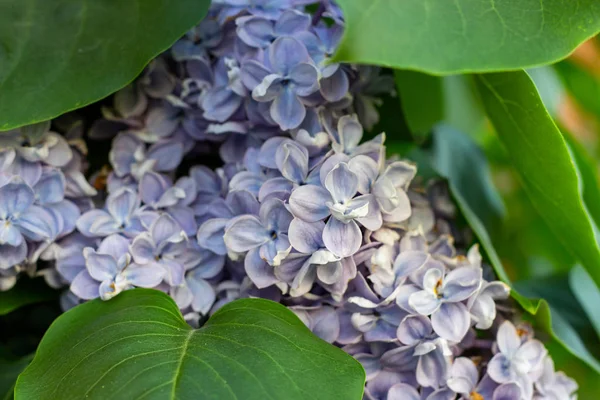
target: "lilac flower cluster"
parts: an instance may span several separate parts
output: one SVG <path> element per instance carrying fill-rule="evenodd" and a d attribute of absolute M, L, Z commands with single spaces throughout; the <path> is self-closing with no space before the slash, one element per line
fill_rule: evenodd
<path fill-rule="evenodd" d="M 364 365 L 367 375 L 365 398 L 382 400 L 409 399 L 574 399 L 577 384 L 555 369 L 544 347 L 525 326 L 515 327 L 509 320 L 508 286 L 485 276 L 477 245 L 464 255 L 454 246 L 454 208 L 441 184 L 415 184 L 416 167 L 408 161 L 385 158 L 385 134 L 363 141 L 364 131 L 376 125 L 378 96 L 392 91 L 393 81 L 376 68 L 328 63 L 342 35 L 344 20 L 337 5 L 323 0 L 311 14 L 304 9 L 308 0 L 215 0 L 207 18 L 147 68 L 140 78 L 114 96 L 112 105 L 88 132 L 91 139 L 112 141 L 109 173 L 99 172 L 94 181 L 106 181 L 94 208 L 88 199 L 96 193 L 82 176 L 80 153 L 55 134 L 45 133 L 31 141 L 28 128 L 14 134 L 19 139 L 6 145 L 0 197 L 0 216 L 5 222 L 0 244 L 5 256 L 0 262 L 0 275 L 14 277 L 14 272 L 38 259 L 55 260 L 54 265 L 41 271 L 53 286 L 68 285 L 64 308 L 97 297 L 107 300 L 132 287 L 155 288 L 171 294 L 190 324 L 197 325 L 224 304 L 241 297 L 262 297 L 285 303 L 318 336 L 345 349 Z M 213 169 L 196 163 L 218 152 L 223 165 Z M 23 172 L 32 164 L 42 172 Z M 26 246 L 27 255 L 20 256 L 20 246 Z"/>
<path fill-rule="evenodd" d="M 82 126 L 80 121 L 72 121 L 65 127 L 66 132 L 64 136 L 50 130 L 50 122 L 41 123 L 6 132 L 0 136 L 0 291 L 12 288 L 16 282 L 18 274 L 24 270 L 34 276 L 38 261 L 47 261 L 56 259 L 54 249 L 57 241 L 71 233 L 75 228 L 75 224 L 81 211 L 92 207 L 90 196 L 96 195 L 96 190 L 89 184 L 84 175 L 84 158 L 87 152 L 85 143 L 82 139 Z"/>

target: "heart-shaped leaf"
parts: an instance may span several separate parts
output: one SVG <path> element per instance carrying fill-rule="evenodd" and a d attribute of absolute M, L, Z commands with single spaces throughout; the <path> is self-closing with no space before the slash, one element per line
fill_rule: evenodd
<path fill-rule="evenodd" d="M 15 394 L 16 400 L 75 399 L 249 399 L 361 399 L 366 374 L 358 362 L 338 348 L 318 338 L 290 311 L 278 303 L 261 299 L 242 299 L 226 305 L 215 313 L 201 329 L 194 330 L 185 322 L 173 300 L 161 291 L 135 288 L 107 302 L 96 300 L 80 305 L 59 317 L 44 336 L 33 361 L 18 379 Z"/>
<path fill-rule="evenodd" d="M 333 60 L 383 65 L 396 68 L 418 70 L 435 74 L 493 71 L 522 68 L 554 62 L 566 56 L 579 44 L 600 30 L 600 3 L 596 0 L 580 0 L 576 2 L 565 0 L 528 0 L 506 1 L 482 0 L 370 0 L 338 0 L 344 12 L 346 28 L 342 42 Z"/>
<path fill-rule="evenodd" d="M 137 76 L 148 62 L 170 46 L 190 28 L 201 20 L 210 5 L 210 0 L 65 0 L 59 1 L 37 0 L 0 0 L 0 130 L 7 130 L 18 126 L 49 119 L 98 100 L 123 87 Z"/>

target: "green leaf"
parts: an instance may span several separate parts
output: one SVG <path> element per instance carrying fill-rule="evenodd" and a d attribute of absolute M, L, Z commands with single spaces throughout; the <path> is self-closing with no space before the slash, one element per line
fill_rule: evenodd
<path fill-rule="evenodd" d="M 140 397 L 159 399 L 193 398 L 216 399 L 361 399 L 365 377 L 364 371 L 359 363 L 340 349 L 319 339 L 290 311 L 278 303 L 261 299 L 243 299 L 228 304 L 215 313 L 202 328 L 195 330 L 187 325 L 173 300 L 161 291 L 136 289 L 123 293 L 106 303 L 98 299 L 78 306 L 59 317 L 44 336 L 33 361 L 18 379 L 15 394 L 16 400 L 75 399 L 134 399 Z"/>
<path fill-rule="evenodd" d="M 587 111 L 600 118 L 600 81 L 587 71 L 579 67 L 568 59 L 554 65 L 554 69 L 558 72 L 559 76 L 571 95 L 574 97 L 578 104 L 582 106 Z"/>
<path fill-rule="evenodd" d="M 447 179 L 453 187 L 468 203 L 469 208 L 489 230 L 496 229 L 504 216 L 505 210 L 502 199 L 493 185 L 489 166 L 486 157 L 478 146 L 466 135 L 448 126 L 439 125 L 434 128 L 433 157 L 434 168 Z"/>
<path fill-rule="evenodd" d="M 580 190 L 585 206 L 587 210 L 593 219 L 596 229 L 600 224 L 600 180 L 598 176 L 598 171 L 595 160 L 589 155 L 585 147 L 572 137 L 569 133 L 562 129 L 565 134 L 564 136 L 568 144 L 572 157 L 575 162 L 581 185 Z M 600 96 L 598 100 L 600 103 Z"/>
<path fill-rule="evenodd" d="M 27 305 L 54 299 L 58 296 L 59 292 L 50 288 L 42 278 L 31 279 L 23 278 L 22 277 L 12 289 L 4 292 L 0 291 L 0 315 L 4 315 L 21 307 Z"/>
<path fill-rule="evenodd" d="M 401 104 L 406 122 L 416 140 L 423 143 L 429 136 L 434 126 L 441 122 L 466 133 L 473 134 L 478 133 L 484 121 L 485 117 L 477 99 L 472 83 L 466 76 L 457 75 L 441 77 L 408 70 L 395 70 L 395 81 L 401 100 Z"/>
<path fill-rule="evenodd" d="M 422 140 L 426 138 L 433 126 L 444 119 L 444 108 L 443 85 L 442 79 L 438 77 L 413 71 L 405 70 L 395 70 L 395 80 L 401 100 L 401 104 L 407 124 L 416 139 Z"/>
<path fill-rule="evenodd" d="M 580 0 L 575 4 L 568 0 L 521 0 L 515 1 L 469 0 L 440 1 L 424 0 L 338 0 L 344 12 L 346 27 L 343 39 L 334 58 L 335 62 L 343 61 L 381 65 L 402 69 L 418 70 L 434 74 L 494 71 L 516 69 L 552 63 L 567 56 L 580 43 L 596 34 L 600 29 L 600 3 L 596 0 Z"/>
<path fill-rule="evenodd" d="M 49 119 L 98 100 L 123 87 L 137 76 L 148 62 L 169 47 L 204 16 L 210 3 L 210 0 L 95 0 L 91 1 L 71 0 L 52 1 L 42 0 L 0 0 L 0 100 L 0 131 Z"/>
<path fill-rule="evenodd" d="M 600 287 L 600 252 L 596 240 L 592 222 L 585 208 L 579 189 L 579 177 L 565 140 L 547 112 L 532 81 L 524 71 L 479 75 L 474 76 L 486 111 L 497 133 L 509 154 L 526 192 L 535 208 L 556 236 L 586 269 L 596 284 Z"/>
<path fill-rule="evenodd" d="M 17 360 L 7 359 L 1 356 L 0 357 L 0 400 L 9 400 L 13 399 L 13 394 L 15 383 L 19 374 L 21 373 L 30 362 L 34 355 L 30 355 Z"/>
<path fill-rule="evenodd" d="M 591 322 L 599 338 L 600 336 L 600 307 L 597 306 L 600 304 L 600 292 L 591 279 L 585 269 L 578 265 L 570 271 L 569 278 L 569 283 L 571 290 Z"/>

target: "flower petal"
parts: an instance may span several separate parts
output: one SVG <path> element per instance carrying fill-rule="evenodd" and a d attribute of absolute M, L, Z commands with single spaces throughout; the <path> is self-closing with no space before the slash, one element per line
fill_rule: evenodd
<path fill-rule="evenodd" d="M 431 316 L 431 320 L 434 331 L 442 338 L 454 342 L 460 342 L 466 334 L 470 326 L 470 315 L 465 305 L 461 303 L 443 303 Z"/>
<path fill-rule="evenodd" d="M 324 247 L 322 236 L 325 225 L 322 221 L 312 222 L 306 222 L 298 218 L 294 218 L 291 222 L 288 231 L 289 240 L 294 249 L 302 253 L 311 254 L 323 247 Z"/>
<path fill-rule="evenodd" d="M 274 273 L 274 268 L 266 263 L 260 256 L 259 249 L 255 248 L 250 250 L 246 256 L 244 264 L 246 273 L 251 280 L 259 289 L 267 287 L 279 282 Z"/>
<path fill-rule="evenodd" d="M 359 249 L 362 241 L 362 235 L 360 229 L 354 220 L 347 223 L 341 222 L 334 218 L 330 218 L 325 226 L 323 233 L 323 241 L 328 250 L 340 258 L 349 257 L 356 253 Z"/>
<path fill-rule="evenodd" d="M 306 109 L 290 86 L 286 86 L 280 91 L 274 99 L 270 107 L 270 114 L 273 119 L 279 126 L 283 130 L 288 130 L 296 128 L 299 126 L 305 117 L 306 113 Z"/>
<path fill-rule="evenodd" d="M 358 189 L 358 182 L 359 184 L 358 176 L 350 170 L 347 163 L 341 162 L 333 168 L 327 175 L 325 179 L 325 186 L 331 195 L 334 203 L 345 203 L 354 197 Z"/>
<path fill-rule="evenodd" d="M 330 213 L 329 209 L 325 203 L 331 199 L 329 192 L 324 187 L 313 185 L 306 185 L 296 188 L 292 193 L 289 200 L 289 207 L 294 216 L 308 222 L 314 222 L 319 221 L 327 217 Z"/>

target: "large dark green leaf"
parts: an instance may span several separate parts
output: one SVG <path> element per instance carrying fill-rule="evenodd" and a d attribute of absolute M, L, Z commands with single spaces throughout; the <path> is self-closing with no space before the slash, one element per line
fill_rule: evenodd
<path fill-rule="evenodd" d="M 124 86 L 136 76 L 150 60 L 163 51 L 203 17 L 209 5 L 208 0 L 0 0 L 0 130 L 49 119 L 67 111 L 78 108 L 102 98 Z"/>
<path fill-rule="evenodd" d="M 595 34 L 600 28 L 600 3 L 596 0 L 517 0 L 456 0 L 452 1 L 426 0 L 338 0 L 345 14 L 346 26 L 345 36 L 334 58 L 338 61 L 348 61 L 383 65 L 396 68 L 419 70 L 435 74 L 445 74 L 476 71 L 480 72 L 515 69 L 554 62 L 568 55 L 577 45 Z"/>
<path fill-rule="evenodd" d="M 96 300 L 79 306 L 59 317 L 42 340 L 34 360 L 18 379 L 15 394 L 16 400 L 73 399 L 132 399 L 140 397 L 156 399 L 321 399 L 360 400 L 366 375 L 360 364 L 349 355 L 313 335 L 295 315 L 280 304 L 261 299 L 244 299 L 228 304 L 214 314 L 201 329 L 194 330 L 187 325 L 173 300 L 162 292 L 135 288 L 108 302 Z"/>
<path fill-rule="evenodd" d="M 585 207 L 579 190 L 580 180 L 575 166 L 564 138 L 548 114 L 532 81 L 524 71 L 479 75 L 475 79 L 486 111 L 497 133 L 509 154 L 526 192 L 535 208 L 556 236 L 586 269 L 596 284 L 600 286 L 600 252 L 595 237 L 593 224 Z"/>
<path fill-rule="evenodd" d="M 33 279 L 21 278 L 12 289 L 4 292 L 0 291 L 0 315 L 4 315 L 25 305 L 46 301 L 57 297 L 59 292 L 50 288 L 42 278 Z"/>

